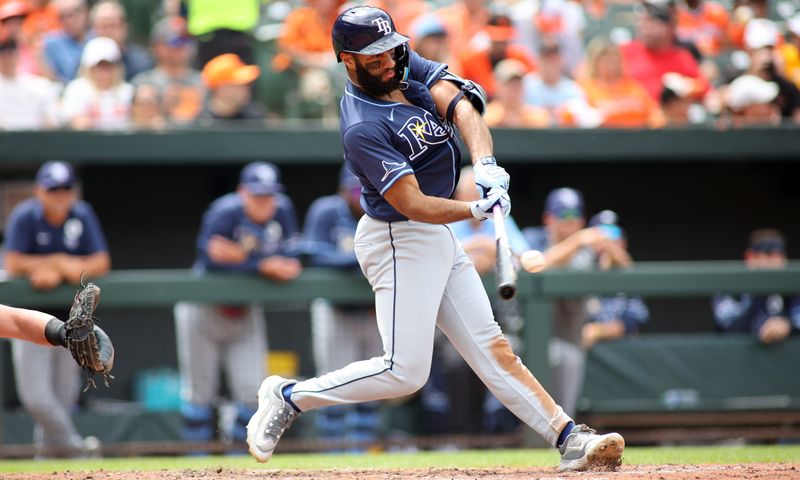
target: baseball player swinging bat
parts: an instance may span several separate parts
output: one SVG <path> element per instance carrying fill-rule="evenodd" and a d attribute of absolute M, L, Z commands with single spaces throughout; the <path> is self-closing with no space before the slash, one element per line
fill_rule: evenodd
<path fill-rule="evenodd" d="M 496 244 L 496 271 L 497 287 L 499 296 L 506 300 L 513 298 L 516 292 L 516 287 L 517 275 L 513 263 L 513 257 L 505 227 L 505 220 L 500 205 L 495 205 L 493 208 Z"/>

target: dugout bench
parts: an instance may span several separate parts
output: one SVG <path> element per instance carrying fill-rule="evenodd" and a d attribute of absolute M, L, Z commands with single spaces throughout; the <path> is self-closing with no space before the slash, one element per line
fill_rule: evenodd
<path fill-rule="evenodd" d="M 584 392 L 579 404 L 579 421 L 584 419 L 600 429 L 618 428 L 632 443 L 749 437 L 765 440 L 800 437 L 800 387 L 794 366 L 800 363 L 800 339 L 795 338 L 776 346 L 764 347 L 748 336 L 707 334 L 681 335 L 645 334 L 638 337 L 598 345 L 590 352 Z M 551 303 L 554 298 L 625 292 L 650 298 L 680 296 L 706 297 L 718 292 L 791 293 L 800 290 L 800 262 L 791 262 L 786 269 L 777 271 L 749 271 L 739 262 L 642 262 L 626 272 L 550 272 L 534 275 L 522 273 L 519 279 L 519 305 L 525 319 L 523 360 L 546 386 L 549 382 L 546 347 L 550 332 Z M 103 289 L 99 313 L 120 351 L 132 339 L 114 335 L 113 317 L 103 316 L 104 311 L 171 307 L 178 300 L 233 303 L 256 300 L 272 305 L 305 305 L 314 298 L 324 297 L 345 302 L 370 301 L 373 293 L 361 274 L 309 268 L 293 283 L 277 284 L 255 277 L 214 274 L 199 278 L 188 270 L 118 270 L 97 281 Z M 177 451 L 171 441 L 179 439 L 180 421 L 175 412 L 116 411 L 112 407 L 103 412 L 80 413 L 76 422 L 84 434 L 98 434 L 109 452 L 144 453 Z M 0 282 L 0 303 L 46 309 L 69 306 L 76 288 L 64 285 L 51 292 L 34 292 L 26 282 L 18 279 Z M 31 447 L 18 444 L 30 434 L 30 420 L 22 413 L 0 411 L 0 456 L 28 455 Z M 487 277 L 484 284 L 493 293 L 494 278 Z M 11 371 L 7 364 L 1 371 L 7 374 Z M 134 443 L 122 449 L 123 442 Z"/>

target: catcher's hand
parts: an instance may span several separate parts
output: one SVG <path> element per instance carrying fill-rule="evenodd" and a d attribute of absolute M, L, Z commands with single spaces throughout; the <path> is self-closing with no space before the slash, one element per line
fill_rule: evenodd
<path fill-rule="evenodd" d="M 108 378 L 114 378 L 110 375 L 114 359 L 114 347 L 108 335 L 101 329 L 95 325 L 93 315 L 100 298 L 100 288 L 93 283 L 89 283 L 76 294 L 67 320 L 64 324 L 66 341 L 66 347 L 70 352 L 77 363 L 90 375 L 88 382 L 94 386 L 93 375 L 98 374 L 104 376 L 104 381 L 108 386 Z"/>

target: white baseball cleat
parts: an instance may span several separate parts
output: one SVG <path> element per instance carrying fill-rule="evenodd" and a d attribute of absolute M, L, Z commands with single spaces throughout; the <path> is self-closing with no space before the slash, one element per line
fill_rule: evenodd
<path fill-rule="evenodd" d="M 300 414 L 283 398 L 282 392 L 283 388 L 298 382 L 274 375 L 266 378 L 262 383 L 258 391 L 258 408 L 256 412 L 251 418 L 247 426 L 247 440 L 250 454 L 258 461 L 264 463 L 270 459 L 280 439 L 284 432 Z"/>
<path fill-rule="evenodd" d="M 597 436 L 596 431 L 583 424 L 575 426 L 560 448 L 561 458 L 559 471 L 580 471 L 595 468 L 615 469 L 621 465 L 621 459 L 625 444 L 623 437 L 617 433 L 611 433 Z"/>

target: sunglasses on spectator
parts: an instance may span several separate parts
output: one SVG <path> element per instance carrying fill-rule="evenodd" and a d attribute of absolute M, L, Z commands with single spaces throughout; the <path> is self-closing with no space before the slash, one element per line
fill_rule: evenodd
<path fill-rule="evenodd" d="M 72 190 L 72 186 L 70 185 L 66 185 L 68 186 L 58 186 L 46 189 L 48 193 L 63 192 L 68 192 Z"/>
<path fill-rule="evenodd" d="M 766 241 L 762 242 L 759 242 L 751 246 L 750 249 L 755 252 L 760 253 L 768 254 L 783 253 L 785 252 L 785 247 L 783 243 L 779 241 Z"/>
<path fill-rule="evenodd" d="M 171 39 L 165 43 L 170 47 L 183 47 L 191 44 L 193 40 L 192 37 L 186 36 L 180 36 Z"/>

